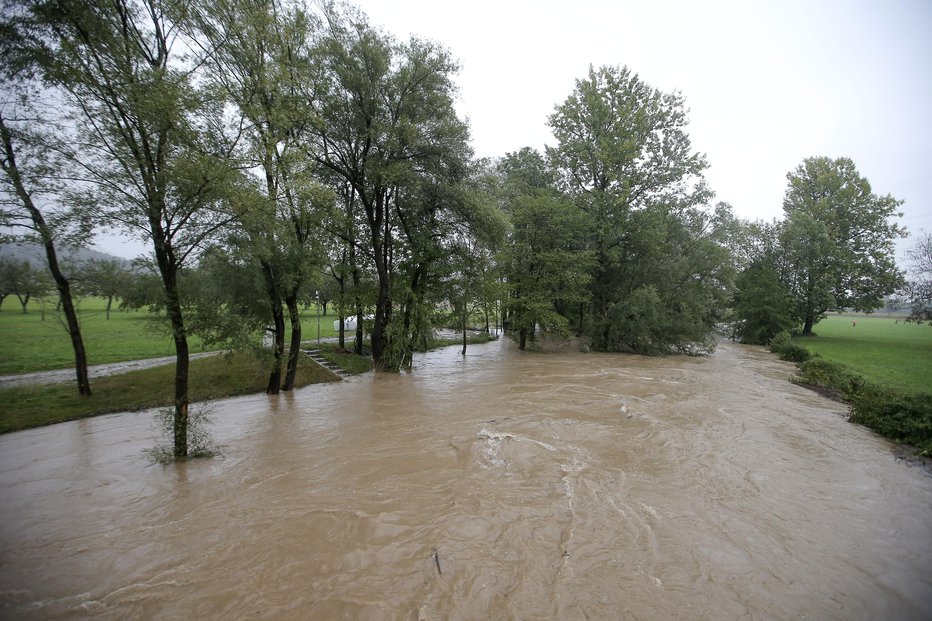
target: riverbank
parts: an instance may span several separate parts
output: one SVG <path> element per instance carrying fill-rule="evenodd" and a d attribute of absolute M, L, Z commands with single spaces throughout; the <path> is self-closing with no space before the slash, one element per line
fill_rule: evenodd
<path fill-rule="evenodd" d="M 796 363 L 798 370 L 792 382 L 811 389 L 826 397 L 841 401 L 849 406 L 848 421 L 866 426 L 879 434 L 900 444 L 914 447 L 913 452 L 922 457 L 932 457 L 932 394 L 889 386 L 868 378 L 850 365 L 815 354 L 801 344 L 799 340 L 792 340 L 785 334 L 776 336 L 769 348 L 782 359 Z"/>
<path fill-rule="evenodd" d="M 74 387 L 73 370 L 38 373 L 29 378 L 13 376 L 0 390 L 0 433 L 4 433 L 116 412 L 140 410 L 173 405 L 174 358 L 116 363 L 108 366 L 106 375 L 94 377 L 91 384 L 93 395 L 88 398 L 79 396 Z M 211 353 L 191 356 L 189 396 L 192 403 L 234 396 L 264 392 L 267 386 L 268 368 L 262 361 L 247 353 L 221 354 Z M 340 368 L 344 374 L 354 375 L 371 371 L 372 359 L 339 349 L 333 342 L 326 341 L 315 345 L 325 359 Z M 339 381 L 341 377 L 305 356 L 301 356 L 295 388 L 313 384 Z M 461 337 L 445 337 L 430 341 L 429 349 L 462 345 Z M 471 346 L 499 338 L 481 333 L 471 333 L 466 340 Z M 44 373 L 56 374 L 56 378 L 46 378 Z M 150 368 L 136 368 L 144 365 Z"/>
<path fill-rule="evenodd" d="M 43 383 L 13 386 L 0 389 L 0 434 L 9 432 L 116 412 L 141 410 L 172 405 L 174 401 L 174 364 L 170 364 L 95 378 L 92 383 L 92 394 L 89 398 L 78 395 L 73 383 Z M 265 391 L 268 379 L 267 367 L 250 354 L 240 353 L 229 355 L 214 355 L 190 360 L 189 395 L 191 403 L 226 397 Z M 336 375 L 309 359 L 301 358 L 295 387 L 340 380 Z"/>

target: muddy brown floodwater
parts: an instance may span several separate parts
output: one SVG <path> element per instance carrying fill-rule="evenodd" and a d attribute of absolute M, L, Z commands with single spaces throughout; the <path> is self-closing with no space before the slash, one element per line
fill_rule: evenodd
<path fill-rule="evenodd" d="M 724 344 L 709 358 L 654 358 L 563 352 L 520 354 L 508 341 L 470 347 L 464 359 L 455 347 L 421 356 L 413 374 L 360 377 L 272 398 L 262 395 L 217 402 L 213 432 L 225 455 L 166 467 L 154 464 L 141 452 L 156 439 L 150 413 L 118 414 L 0 436 L 0 615 L 20 619 L 692 619 L 923 619 L 932 614 L 932 483 L 928 470 L 895 458 L 887 442 L 844 420 L 841 406 L 786 382 L 793 368 L 756 349 Z"/>

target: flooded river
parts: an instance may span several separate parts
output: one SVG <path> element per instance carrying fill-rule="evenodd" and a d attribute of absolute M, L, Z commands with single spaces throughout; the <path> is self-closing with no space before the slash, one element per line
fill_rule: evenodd
<path fill-rule="evenodd" d="M 166 467 L 149 462 L 142 450 L 156 443 L 150 412 L 108 416 L 0 436 L 0 616 L 19 619 L 803 619 L 928 619 L 932 610 L 932 480 L 927 470 L 895 458 L 887 442 L 844 420 L 842 407 L 787 382 L 793 368 L 759 350 L 724 343 L 711 358 L 650 358 L 565 352 L 521 354 L 508 341 L 470 347 L 465 359 L 453 347 L 419 357 L 413 374 L 362 377 L 277 397 L 255 396 L 217 402 L 213 435 L 224 447 L 223 457 Z"/>

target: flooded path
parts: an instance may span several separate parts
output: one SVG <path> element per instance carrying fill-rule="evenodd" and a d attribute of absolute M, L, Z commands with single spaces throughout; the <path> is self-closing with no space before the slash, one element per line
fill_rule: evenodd
<path fill-rule="evenodd" d="M 166 467 L 150 463 L 142 451 L 156 442 L 150 414 L 118 414 L 0 436 L 0 617 L 21 619 L 233 619 L 924 619 L 932 612 L 932 480 L 927 471 L 894 458 L 887 442 L 843 420 L 843 407 L 786 382 L 793 368 L 758 350 L 725 344 L 710 358 L 652 358 L 574 353 L 521 354 L 507 341 L 472 347 L 464 359 L 454 347 L 424 355 L 412 375 L 364 376 L 272 398 L 262 395 L 217 402 L 213 435 L 224 447 L 223 457 Z"/>

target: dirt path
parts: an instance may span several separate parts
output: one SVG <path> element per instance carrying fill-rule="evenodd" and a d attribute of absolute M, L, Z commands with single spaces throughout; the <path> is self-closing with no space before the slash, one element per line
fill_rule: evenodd
<path fill-rule="evenodd" d="M 21 374 L 0 376 L 0 389 L 10 387 L 34 384 L 63 383 L 76 380 L 74 368 L 62 369 Z M 88 371 L 90 378 L 102 377 L 175 363 L 175 356 L 164 357 L 104 364 L 89 366 Z M 335 342 L 339 339 L 333 337 L 327 337 L 319 339 L 301 341 L 304 346 L 324 342 Z M 215 355 L 221 352 L 210 352 L 198 353 L 189 355 L 191 360 Z"/>
<path fill-rule="evenodd" d="M 74 368 L 63 369 L 12 375 L 0 376 L 0 388 L 34 384 L 62 383 L 76 380 Z M 88 371 L 90 378 L 100 377 L 171 364 L 175 362 L 175 356 L 164 357 L 89 366 Z M 190 355 L 190 360 L 215 355 L 220 352 L 204 352 Z"/>

